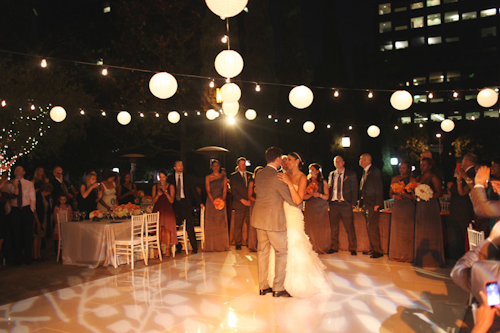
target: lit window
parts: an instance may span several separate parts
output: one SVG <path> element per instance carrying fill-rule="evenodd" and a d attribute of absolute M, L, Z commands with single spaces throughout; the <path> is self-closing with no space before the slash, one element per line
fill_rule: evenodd
<path fill-rule="evenodd" d="M 444 0 L 443 3 L 445 4 L 458 2 L 458 0 Z"/>
<path fill-rule="evenodd" d="M 424 25 L 423 20 L 423 16 L 419 16 L 421 17 L 417 17 L 411 18 L 411 28 L 422 28 Z"/>
<path fill-rule="evenodd" d="M 430 121 L 440 122 L 444 120 L 445 120 L 444 114 L 440 113 L 440 114 L 431 113 L 430 119 L 432 120 Z"/>
<path fill-rule="evenodd" d="M 407 25 L 403 25 L 401 26 L 397 26 L 395 27 L 395 31 L 407 30 L 408 28 L 408 26 Z"/>
<path fill-rule="evenodd" d="M 490 9 L 482 10 L 480 13 L 480 17 L 485 17 L 492 16 L 496 15 L 496 8 L 492 8 Z"/>
<path fill-rule="evenodd" d="M 381 22 L 379 25 L 379 33 L 391 32 L 392 29 L 392 25 L 390 21 L 386 22 Z"/>
<path fill-rule="evenodd" d="M 434 98 L 429 101 L 432 103 L 439 103 L 444 102 L 444 98 Z"/>
<path fill-rule="evenodd" d="M 389 3 L 379 4 L 379 15 L 383 15 L 388 14 L 391 12 L 391 4 Z"/>
<path fill-rule="evenodd" d="M 441 23 L 441 16 L 438 12 L 438 14 L 432 14 L 427 16 L 427 25 L 430 26 L 440 25 Z"/>
<path fill-rule="evenodd" d="M 111 7 L 107 6 L 109 7 L 105 7 L 104 6 L 103 13 L 107 13 L 111 12 Z"/>
<path fill-rule="evenodd" d="M 481 37 L 492 37 L 496 36 L 496 27 L 489 27 L 487 28 L 482 28 L 481 31 Z"/>
<path fill-rule="evenodd" d="M 462 13 L 462 20 L 466 20 L 475 19 L 477 18 L 477 12 L 475 11 L 470 12 Z"/>
<path fill-rule="evenodd" d="M 441 44 L 442 42 L 442 37 L 440 36 L 436 37 L 429 37 L 428 40 L 428 45 L 432 45 Z"/>
<path fill-rule="evenodd" d="M 427 0 L 426 2 L 426 6 L 429 7 L 437 6 L 440 5 L 440 0 Z"/>
<path fill-rule="evenodd" d="M 403 12 L 407 10 L 407 9 L 406 5 L 405 7 L 399 7 L 394 9 L 394 12 Z"/>
<path fill-rule="evenodd" d="M 411 9 L 414 10 L 423 8 L 424 6 L 423 2 L 417 2 L 412 4 L 411 5 Z"/>
<path fill-rule="evenodd" d="M 412 47 L 416 47 L 425 45 L 425 38 L 423 37 L 413 37 L 411 41 L 411 43 Z"/>
<path fill-rule="evenodd" d="M 466 101 L 471 100 L 473 100 L 477 99 L 477 94 L 467 94 L 466 96 L 465 94 L 465 99 Z"/>
<path fill-rule="evenodd" d="M 440 83 L 444 82 L 444 76 L 443 72 L 431 72 L 429 76 L 429 83 Z"/>
<path fill-rule="evenodd" d="M 414 77 L 412 81 L 414 86 L 423 85 L 421 84 L 426 84 L 426 78 L 424 77 L 416 77 L 415 79 Z"/>
<path fill-rule="evenodd" d="M 418 104 L 419 103 L 427 103 L 427 95 L 425 94 L 423 95 L 414 95 L 413 98 L 414 103 Z"/>
<path fill-rule="evenodd" d="M 395 48 L 398 49 L 403 49 L 408 48 L 408 41 L 396 41 L 395 44 Z"/>
<path fill-rule="evenodd" d="M 410 124 L 411 122 L 411 117 L 409 116 L 405 116 L 407 117 L 402 117 L 400 118 L 400 122 L 403 124 Z"/>
<path fill-rule="evenodd" d="M 454 71 L 448 71 L 447 74 L 447 82 L 450 82 L 459 81 L 461 77 L 460 72 L 461 71 L 456 70 Z"/>
<path fill-rule="evenodd" d="M 391 50 L 393 49 L 392 41 L 385 41 L 381 46 L 380 50 L 382 51 Z"/>
<path fill-rule="evenodd" d="M 480 112 L 467 112 L 465 118 L 467 120 L 478 120 L 476 119 L 480 118 Z"/>
<path fill-rule="evenodd" d="M 444 15 L 444 22 L 447 23 L 455 22 L 459 21 L 459 16 L 458 11 L 453 11 L 451 12 L 446 12 Z"/>
<path fill-rule="evenodd" d="M 459 37 L 446 37 L 445 40 L 446 43 L 458 42 L 460 40 Z"/>
<path fill-rule="evenodd" d="M 458 115 L 451 115 L 447 117 L 448 119 L 455 120 L 462 120 L 462 115 L 456 114 Z"/>
<path fill-rule="evenodd" d="M 499 111 L 493 110 L 487 110 L 489 111 L 484 111 L 484 117 L 487 118 L 499 118 Z"/>
<path fill-rule="evenodd" d="M 423 123 L 428 121 L 428 117 L 427 117 L 424 115 L 418 113 L 414 113 L 414 123 Z"/>

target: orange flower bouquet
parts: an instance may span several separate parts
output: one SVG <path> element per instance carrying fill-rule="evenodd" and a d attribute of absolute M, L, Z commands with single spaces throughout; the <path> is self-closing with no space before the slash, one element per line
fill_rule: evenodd
<path fill-rule="evenodd" d="M 97 209 L 99 210 L 96 210 L 92 211 L 89 215 L 89 219 L 94 219 L 94 218 L 98 219 L 102 219 L 103 218 L 103 214 L 102 214 L 101 210 Z"/>
<path fill-rule="evenodd" d="M 420 184 L 421 183 L 415 182 L 411 182 L 406 185 L 405 190 L 408 192 L 413 192 Z"/>
<path fill-rule="evenodd" d="M 394 193 L 403 193 L 405 190 L 405 185 L 403 181 L 398 181 L 400 182 L 394 183 L 390 185 Z"/>
<path fill-rule="evenodd" d="M 318 187 L 317 183 L 312 182 L 307 186 L 306 191 L 309 194 L 311 194 L 318 191 Z"/>
<path fill-rule="evenodd" d="M 225 208 L 225 202 L 220 198 L 216 198 L 213 203 L 214 203 L 214 205 L 217 210 L 221 210 Z"/>

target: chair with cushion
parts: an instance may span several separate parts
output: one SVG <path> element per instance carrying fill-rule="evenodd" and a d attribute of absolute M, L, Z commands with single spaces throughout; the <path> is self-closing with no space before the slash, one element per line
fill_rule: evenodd
<path fill-rule="evenodd" d="M 118 265 L 118 258 L 121 254 L 127 257 L 127 264 L 131 264 L 133 270 L 134 268 L 134 253 L 140 252 L 142 255 L 146 265 L 147 265 L 147 259 L 145 250 L 144 235 L 144 219 L 143 215 L 138 215 L 136 216 L 132 216 L 131 227 L 131 233 L 129 238 L 121 239 L 116 239 L 113 246 L 115 255 L 115 269 Z"/>

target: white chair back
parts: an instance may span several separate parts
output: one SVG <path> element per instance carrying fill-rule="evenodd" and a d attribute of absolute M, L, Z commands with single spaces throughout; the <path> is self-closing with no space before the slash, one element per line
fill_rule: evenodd
<path fill-rule="evenodd" d="M 144 232 L 145 228 L 144 217 L 143 215 L 132 216 L 131 223 L 131 231 L 130 238 L 126 239 L 116 239 L 114 243 L 115 263 L 115 267 L 117 267 L 119 255 L 125 255 L 127 258 L 127 263 L 131 262 L 132 269 L 134 269 L 134 254 L 137 252 L 141 252 L 146 265 L 148 265 L 146 253 L 145 255 Z"/>
<path fill-rule="evenodd" d="M 469 242 L 469 249 L 472 250 L 481 242 L 484 240 L 484 231 L 480 231 L 480 232 L 473 229 L 472 225 L 471 223 L 467 229 L 467 230 Z"/>
<path fill-rule="evenodd" d="M 57 228 L 59 237 L 58 244 L 58 249 L 57 253 L 56 262 L 58 262 L 60 258 L 62 249 L 62 240 L 61 227 L 61 223 L 69 222 L 68 221 L 68 217 L 67 212 L 57 213 Z"/>
<path fill-rule="evenodd" d="M 448 201 L 440 201 L 441 211 L 444 212 L 449 212 L 449 210 L 450 202 Z"/>
<path fill-rule="evenodd" d="M 160 241 L 159 212 L 155 212 L 157 213 L 144 214 L 145 234 L 145 241 L 146 253 L 149 259 L 149 250 L 152 246 L 153 250 L 155 247 L 158 251 L 160 261 L 162 261 L 161 246 Z"/>
<path fill-rule="evenodd" d="M 205 209 L 203 206 L 200 211 L 200 226 L 195 226 L 194 229 L 197 242 L 199 239 L 201 243 L 201 247 L 203 250 L 204 246 L 205 235 L 204 232 L 204 223 Z"/>
<path fill-rule="evenodd" d="M 385 200 L 384 203 L 384 209 L 387 210 L 392 210 L 393 208 L 394 200 Z"/>

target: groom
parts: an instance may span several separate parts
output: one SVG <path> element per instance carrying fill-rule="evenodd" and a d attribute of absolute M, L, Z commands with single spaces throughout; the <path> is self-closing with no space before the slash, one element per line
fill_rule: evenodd
<path fill-rule="evenodd" d="M 283 205 L 284 199 L 293 205 L 293 201 L 287 185 L 278 179 L 278 169 L 281 164 L 282 149 L 276 147 L 270 147 L 265 152 L 267 166 L 257 174 L 255 181 L 255 185 L 257 196 L 251 219 L 251 225 L 257 229 L 258 247 L 258 266 L 260 295 L 264 295 L 272 291 L 274 297 L 290 297 L 289 293 L 284 289 L 284 283 L 286 271 L 287 255 L 287 239 L 286 220 Z M 269 259 L 271 245 L 275 251 L 275 275 L 273 283 L 273 288 L 270 288 L 268 281 Z"/>

